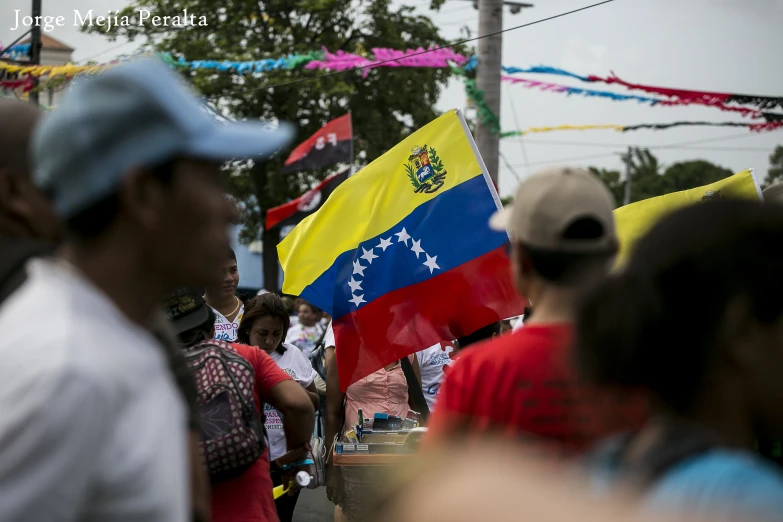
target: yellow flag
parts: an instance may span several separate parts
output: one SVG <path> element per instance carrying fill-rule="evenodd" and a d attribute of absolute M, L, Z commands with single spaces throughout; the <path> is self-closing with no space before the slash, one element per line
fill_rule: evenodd
<path fill-rule="evenodd" d="M 669 213 L 687 205 L 718 198 L 740 198 L 762 200 L 761 191 L 753 169 L 748 169 L 734 175 L 709 185 L 656 197 L 634 203 L 618 208 L 614 212 L 617 233 L 620 244 L 620 249 L 617 262 L 620 266 L 627 260 L 635 243 L 663 217 Z"/>

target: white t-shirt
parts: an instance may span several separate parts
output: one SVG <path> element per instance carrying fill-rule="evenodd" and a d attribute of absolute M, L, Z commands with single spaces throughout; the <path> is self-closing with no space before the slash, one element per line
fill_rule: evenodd
<path fill-rule="evenodd" d="M 433 411 L 440 385 L 444 377 L 444 373 L 443 368 L 452 362 L 448 354 L 454 350 L 453 346 L 447 345 L 445 349 L 440 343 L 431 347 L 416 353 L 419 362 L 422 382 L 422 389 L 429 408 L 431 412 Z"/>
<path fill-rule="evenodd" d="M 238 312 L 232 323 L 229 321 L 220 312 L 213 308 L 212 309 L 216 316 L 215 325 L 214 339 L 226 342 L 234 342 L 237 338 L 237 330 L 244 314 L 244 304 L 241 304 Z"/>
<path fill-rule="evenodd" d="M 282 355 L 276 351 L 270 353 L 271 357 L 279 367 L 304 388 L 312 384 L 317 375 L 310 362 L 296 346 L 284 344 L 286 350 Z M 283 429 L 282 416 L 279 411 L 269 404 L 264 404 L 265 426 L 268 438 L 270 460 L 274 460 L 287 452 L 285 436 Z"/>
<path fill-rule="evenodd" d="M 317 344 L 324 330 L 317 324 L 314 326 L 305 326 L 300 323 L 289 328 L 285 341 L 286 343 L 294 345 L 299 348 L 306 357 L 308 357 Z"/>
<path fill-rule="evenodd" d="M 327 327 L 326 332 L 324 338 L 324 347 L 335 347 L 335 337 L 331 320 Z"/>
<path fill-rule="evenodd" d="M 148 331 L 131 322 L 101 290 L 65 261 L 33 260 L 27 265 L 29 279 L 3 304 L 0 314 L 0 440 L 0 520 L 110 521 L 114 522 L 189 521 L 189 486 L 185 407 L 168 367 L 164 349 Z"/>

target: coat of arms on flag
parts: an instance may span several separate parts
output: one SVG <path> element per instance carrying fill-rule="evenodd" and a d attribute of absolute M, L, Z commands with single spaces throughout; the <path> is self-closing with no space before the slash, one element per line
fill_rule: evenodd
<path fill-rule="evenodd" d="M 434 148 L 428 147 L 425 143 L 424 147 L 414 146 L 405 166 L 406 171 L 416 193 L 432 193 L 437 191 L 443 186 L 446 173 L 445 168 L 437 153 Z"/>

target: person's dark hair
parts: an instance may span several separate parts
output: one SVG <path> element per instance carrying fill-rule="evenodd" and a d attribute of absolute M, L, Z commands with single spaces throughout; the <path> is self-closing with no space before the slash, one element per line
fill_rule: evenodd
<path fill-rule="evenodd" d="M 112 192 L 66 220 L 65 225 L 68 236 L 74 239 L 83 240 L 89 240 L 94 239 L 101 235 L 115 222 L 120 210 L 119 192 Z M 163 185 L 167 187 L 171 185 L 174 174 L 174 160 L 170 160 L 149 169 L 150 175 Z"/>
<path fill-rule="evenodd" d="M 311 303 L 305 300 L 301 300 L 298 304 L 296 309 L 297 313 L 300 306 L 305 305 L 309 307 L 314 314 L 318 314 L 322 313 L 322 310 Z"/>
<path fill-rule="evenodd" d="M 500 322 L 496 322 L 483 327 L 468 335 L 457 338 L 458 348 L 461 350 L 471 345 L 491 338 L 495 335 L 500 335 Z"/>
<path fill-rule="evenodd" d="M 204 306 L 207 310 L 207 318 L 199 325 L 193 328 L 179 334 L 180 341 L 187 347 L 192 347 L 204 341 L 212 339 L 214 336 L 214 325 L 216 318 L 216 316 L 212 308 L 205 304 Z"/>
<path fill-rule="evenodd" d="M 615 247 L 603 252 L 579 253 L 569 253 L 558 251 L 550 251 L 534 248 L 523 243 L 519 243 L 522 254 L 529 262 L 535 272 L 543 279 L 551 284 L 566 285 L 581 284 L 587 279 L 593 279 L 597 267 L 605 266 L 607 262 L 617 252 Z M 562 233 L 562 238 L 570 240 L 593 240 L 605 237 L 607 233 L 602 223 L 593 218 L 583 217 L 574 220 Z"/>
<path fill-rule="evenodd" d="M 229 248 L 228 251 L 228 255 L 227 260 L 232 260 L 235 262 L 237 261 L 236 257 L 235 252 L 232 248 Z"/>
<path fill-rule="evenodd" d="M 280 344 L 275 350 L 280 354 L 284 353 L 286 349 L 283 344 L 290 326 L 290 318 L 286 310 L 283 300 L 275 294 L 271 293 L 267 293 L 259 296 L 255 296 L 246 303 L 243 317 L 237 331 L 237 341 L 244 344 L 250 344 L 250 331 L 256 321 L 266 316 L 277 317 L 282 321 L 283 327 L 283 332 Z"/>
<path fill-rule="evenodd" d="M 728 304 L 738 298 L 744 299 L 756 320 L 763 324 L 775 322 L 783 312 L 783 269 L 783 207 L 747 201 L 725 200 L 694 205 L 671 214 L 654 227 L 637 245 L 625 270 L 611 277 L 588 294 L 581 305 L 577 322 L 577 363 L 586 377 L 596 383 L 647 388 L 667 406 L 683 414 L 689 409 L 723 345 L 719 332 Z"/>
<path fill-rule="evenodd" d="M 520 244 L 523 256 L 527 258 L 534 271 L 546 282 L 557 285 L 568 285 L 581 284 L 587 279 L 592 279 L 597 267 L 606 265 L 615 252 L 611 251 L 599 253 L 568 253 L 540 250 Z"/>

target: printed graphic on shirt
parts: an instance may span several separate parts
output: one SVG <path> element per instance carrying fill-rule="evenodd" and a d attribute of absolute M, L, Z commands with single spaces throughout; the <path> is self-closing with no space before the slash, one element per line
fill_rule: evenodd
<path fill-rule="evenodd" d="M 316 374 L 309 361 L 295 345 L 284 344 L 285 350 L 282 354 L 275 350 L 271 352 L 270 356 L 281 369 L 304 388 L 308 387 L 313 381 Z M 283 429 L 282 414 L 271 405 L 265 404 L 265 425 L 268 441 L 270 459 L 274 460 L 287 452 L 285 436 Z"/>
<path fill-rule="evenodd" d="M 234 342 L 237 338 L 237 330 L 244 314 L 244 305 L 242 305 L 233 322 L 228 321 L 222 314 L 213 308 L 216 318 L 214 328 L 214 339 L 226 342 Z"/>
<path fill-rule="evenodd" d="M 444 376 L 443 368 L 452 362 L 449 353 L 454 350 L 449 342 L 444 341 L 440 343 L 417 353 L 419 360 L 423 391 L 430 410 L 434 409 L 438 392 Z"/>
<path fill-rule="evenodd" d="M 299 348 L 306 357 L 309 357 L 309 355 L 315 347 L 320 339 L 323 331 L 319 325 L 313 326 L 304 326 L 300 324 L 290 328 L 287 336 L 285 342 L 294 345 Z"/>
<path fill-rule="evenodd" d="M 264 404 L 265 427 L 267 432 L 272 431 L 279 430 L 283 430 L 282 417 L 279 411 L 275 408 L 268 404 Z"/>

